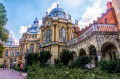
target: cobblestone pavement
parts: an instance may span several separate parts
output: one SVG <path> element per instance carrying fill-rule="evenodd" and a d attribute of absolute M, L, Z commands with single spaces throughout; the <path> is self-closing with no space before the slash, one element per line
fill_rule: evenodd
<path fill-rule="evenodd" d="M 0 69 L 0 79 L 25 79 L 23 77 L 20 73 L 20 72 L 13 70 L 13 73 L 10 69 L 2 70 L 4 69 Z"/>

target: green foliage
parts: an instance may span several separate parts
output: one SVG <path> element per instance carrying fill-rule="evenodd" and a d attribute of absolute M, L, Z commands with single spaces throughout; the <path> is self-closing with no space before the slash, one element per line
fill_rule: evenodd
<path fill-rule="evenodd" d="M 29 53 L 27 57 L 27 65 L 33 65 L 38 64 L 38 53 Z M 26 57 L 25 58 L 26 60 Z"/>
<path fill-rule="evenodd" d="M 1 58 L 4 51 L 4 47 L 1 43 L 0 46 L 0 56 Z"/>
<path fill-rule="evenodd" d="M 71 63 L 69 67 L 71 68 L 75 68 L 76 66 L 76 68 L 80 67 L 84 68 L 86 64 L 90 63 L 92 59 L 92 57 L 88 56 L 80 56 L 82 57 L 78 57 L 78 59 L 77 59 Z"/>
<path fill-rule="evenodd" d="M 41 52 L 40 50 L 39 59 L 40 64 L 44 66 L 46 62 L 50 59 L 52 55 L 51 55 L 50 51 L 48 51 L 42 50 Z"/>
<path fill-rule="evenodd" d="M 78 68 L 70 69 L 67 67 L 61 68 L 57 68 L 53 66 L 41 67 L 36 65 L 34 66 L 30 66 L 28 72 L 29 70 L 27 77 L 27 79 L 120 79 L 120 76 L 118 76 L 115 74 L 110 74 L 106 72 L 101 71 L 99 68 L 88 70 L 89 69 L 84 69 Z"/>
<path fill-rule="evenodd" d="M 68 65 L 71 59 L 72 60 L 73 59 L 73 55 L 71 51 L 67 50 L 62 50 L 61 54 L 60 55 L 60 63 L 62 63 L 64 65 Z"/>
<path fill-rule="evenodd" d="M 4 65 L 0 64 L 0 68 L 3 68 L 3 66 Z"/>
<path fill-rule="evenodd" d="M 4 42 L 6 42 L 8 38 L 8 30 L 3 27 L 5 26 L 7 21 L 6 17 L 7 15 L 6 16 L 6 11 L 4 6 L 1 2 L 0 5 L 0 41 Z M 0 56 L 1 58 L 4 50 L 4 49 L 3 45 L 0 44 Z M 2 42 L 0 42 L 0 43 L 1 43 Z"/>
<path fill-rule="evenodd" d="M 3 27 L 6 25 L 7 20 L 6 15 L 7 17 L 6 12 L 4 5 L 1 3 L 0 4 L 0 39 L 1 41 L 5 41 L 6 42 L 8 38 L 8 30 Z"/>
<path fill-rule="evenodd" d="M 119 73 L 120 71 L 120 59 L 116 58 L 115 59 L 103 60 L 102 59 L 99 63 L 101 69 L 106 71 L 110 73 Z"/>
<path fill-rule="evenodd" d="M 24 65 L 22 71 L 23 72 L 27 72 L 28 67 Z M 20 71 L 20 66 L 16 66 L 15 65 L 14 70 Z"/>
<path fill-rule="evenodd" d="M 55 65 L 59 65 L 60 63 L 59 59 L 56 59 L 55 57 L 54 61 Z"/>

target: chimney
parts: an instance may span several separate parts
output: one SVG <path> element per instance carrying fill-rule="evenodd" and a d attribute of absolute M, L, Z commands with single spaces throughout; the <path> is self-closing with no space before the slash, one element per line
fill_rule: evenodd
<path fill-rule="evenodd" d="M 103 16 L 104 14 L 105 13 L 100 14 Z"/>
<path fill-rule="evenodd" d="M 99 17 L 96 19 L 99 20 L 101 18 Z"/>
<path fill-rule="evenodd" d="M 107 5 L 107 11 L 111 8 L 113 8 L 112 3 L 113 2 L 109 2 L 105 5 Z"/>

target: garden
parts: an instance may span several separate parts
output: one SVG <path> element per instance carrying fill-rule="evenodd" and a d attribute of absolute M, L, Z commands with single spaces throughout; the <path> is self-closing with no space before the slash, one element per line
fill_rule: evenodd
<path fill-rule="evenodd" d="M 39 53 L 29 53 L 27 57 L 27 65 L 23 67 L 23 72 L 27 72 L 28 73 L 27 78 L 28 79 L 120 79 L 120 59 L 116 58 L 118 57 L 112 59 L 102 60 L 101 61 L 96 64 L 98 64 L 96 68 L 94 68 L 90 69 L 85 66 L 90 63 L 91 63 L 92 57 L 88 56 L 83 56 L 79 57 L 75 60 L 72 59 L 74 59 L 73 56 L 72 52 L 68 50 L 63 50 L 60 55 L 60 58 L 58 59 L 54 59 L 55 64 L 53 65 L 47 63 L 47 62 L 51 57 L 52 56 L 50 52 L 51 51 L 47 51 L 43 50 Z M 13 69 L 18 70 L 19 70 L 19 66 L 17 66 Z"/>

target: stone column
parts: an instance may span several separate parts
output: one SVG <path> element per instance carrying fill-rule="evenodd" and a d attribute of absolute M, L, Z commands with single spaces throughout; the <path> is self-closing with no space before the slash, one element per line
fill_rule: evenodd
<path fill-rule="evenodd" d="M 98 50 L 96 52 L 98 60 L 99 62 L 102 58 L 102 52 Z"/>

